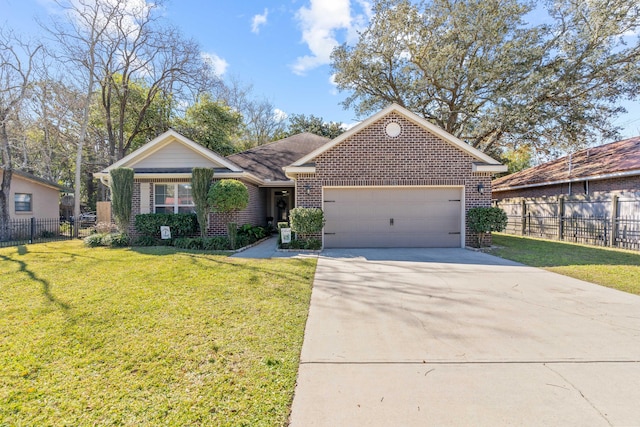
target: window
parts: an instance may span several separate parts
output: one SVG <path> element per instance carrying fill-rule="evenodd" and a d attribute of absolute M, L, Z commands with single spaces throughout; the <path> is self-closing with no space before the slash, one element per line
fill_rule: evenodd
<path fill-rule="evenodd" d="M 191 184 L 155 184 L 154 189 L 154 213 L 195 213 L 195 207 L 191 191 Z"/>
<path fill-rule="evenodd" d="M 16 193 L 14 197 L 15 207 L 15 212 L 32 212 L 32 194 L 24 193 Z"/>

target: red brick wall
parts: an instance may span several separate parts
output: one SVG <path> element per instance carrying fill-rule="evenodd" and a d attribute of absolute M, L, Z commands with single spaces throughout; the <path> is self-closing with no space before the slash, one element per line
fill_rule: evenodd
<path fill-rule="evenodd" d="M 266 225 L 265 191 L 251 183 L 240 180 L 247 186 L 249 193 L 249 204 L 247 209 L 239 212 L 231 218 L 240 225 L 247 223 L 254 225 Z M 132 209 L 132 216 L 130 228 L 130 233 L 133 237 L 137 236 L 134 226 L 135 215 L 140 214 L 140 185 L 150 185 L 150 200 L 151 212 L 153 212 L 154 202 L 154 183 L 190 183 L 189 179 L 136 179 L 134 185 Z M 223 235 L 227 234 L 225 218 L 220 214 L 210 213 L 210 224 L 206 234 L 210 236 Z"/>
<path fill-rule="evenodd" d="M 297 181 L 296 194 L 297 206 L 306 207 L 322 207 L 322 186 L 409 186 L 413 185 L 426 186 L 465 186 L 465 212 L 472 207 L 481 206 L 491 206 L 491 173 L 472 173 L 472 163 L 477 160 L 398 114 L 393 113 L 364 129 L 316 158 L 316 174 L 300 174 Z M 398 122 L 402 128 L 401 134 L 395 138 L 387 136 L 384 129 L 389 122 Z M 471 245 L 476 240 L 468 228 L 466 234 L 466 244 Z M 478 193 L 477 188 L 479 182 L 483 184 L 486 190 L 484 194 Z"/>

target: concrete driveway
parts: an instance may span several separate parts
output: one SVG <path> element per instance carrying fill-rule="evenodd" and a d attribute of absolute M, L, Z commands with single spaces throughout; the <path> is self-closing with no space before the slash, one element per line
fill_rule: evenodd
<path fill-rule="evenodd" d="M 640 297 L 506 261 L 481 253 L 460 249 L 364 250 L 326 250 L 319 258 L 290 422 L 291 427 L 326 426 L 398 426 L 487 425 L 640 426 Z"/>

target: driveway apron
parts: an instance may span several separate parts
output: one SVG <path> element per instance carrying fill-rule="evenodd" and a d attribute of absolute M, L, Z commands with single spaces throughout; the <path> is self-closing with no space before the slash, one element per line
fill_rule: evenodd
<path fill-rule="evenodd" d="M 290 422 L 291 427 L 324 426 L 480 426 L 515 425 L 640 426 L 640 297 L 503 260 L 486 254 L 462 249 L 325 250 L 318 261 Z"/>

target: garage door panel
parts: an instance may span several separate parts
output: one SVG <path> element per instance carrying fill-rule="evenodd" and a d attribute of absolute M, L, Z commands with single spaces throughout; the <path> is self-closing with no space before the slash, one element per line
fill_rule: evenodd
<path fill-rule="evenodd" d="M 325 228 L 325 247 L 459 247 L 461 243 L 461 188 L 398 187 L 396 188 L 325 188 L 324 209 L 327 222 Z"/>

